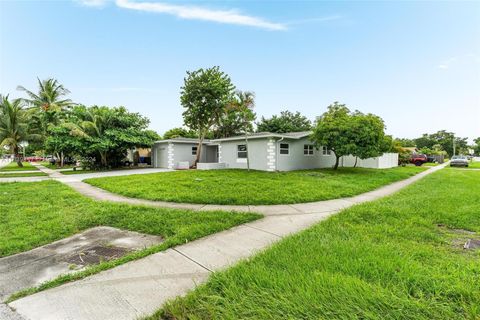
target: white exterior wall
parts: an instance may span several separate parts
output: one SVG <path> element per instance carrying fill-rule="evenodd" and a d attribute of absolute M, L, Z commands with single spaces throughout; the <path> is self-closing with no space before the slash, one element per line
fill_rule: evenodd
<path fill-rule="evenodd" d="M 152 155 L 154 155 L 153 163 L 154 167 L 165 167 L 171 169 L 175 169 L 178 165 L 179 162 L 184 162 L 188 161 L 190 165 L 193 165 L 196 156 L 192 154 L 192 147 L 197 146 L 197 143 L 185 143 L 165 142 L 163 143 L 155 144 L 152 149 Z M 201 152 L 200 162 L 204 162 L 206 157 L 206 150 L 204 145 Z"/>
<path fill-rule="evenodd" d="M 254 170 L 262 170 L 266 171 L 270 170 L 271 164 L 269 166 L 269 162 L 268 139 L 250 139 L 248 142 L 248 148 L 250 168 Z M 233 141 L 221 141 L 219 148 L 219 162 L 222 162 L 226 164 L 227 168 L 236 168 L 247 169 L 247 162 L 245 158 L 241 159 L 237 158 L 237 145 L 246 144 L 244 140 L 235 140 Z"/>

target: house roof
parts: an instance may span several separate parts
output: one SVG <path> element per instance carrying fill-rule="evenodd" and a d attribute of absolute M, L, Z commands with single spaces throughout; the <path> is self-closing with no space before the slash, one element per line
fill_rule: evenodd
<path fill-rule="evenodd" d="M 248 134 L 247 139 L 269 138 L 277 138 L 296 139 L 300 139 L 311 135 L 312 131 L 305 131 L 303 132 L 276 133 L 266 132 L 261 132 Z M 174 138 L 156 141 L 155 143 L 164 143 L 168 142 L 181 143 L 198 143 L 198 138 L 191 138 L 177 137 Z M 205 139 L 203 143 L 206 144 L 219 142 L 224 141 L 228 141 L 243 140 L 247 137 L 244 135 L 237 136 L 215 139 Z"/>
<path fill-rule="evenodd" d="M 190 138 L 178 137 L 174 137 L 176 138 L 167 139 L 163 140 L 155 141 L 155 143 L 164 143 L 168 142 L 183 143 L 198 143 L 198 138 Z M 209 143 L 210 140 L 206 139 L 205 138 L 204 143 Z"/>
<path fill-rule="evenodd" d="M 296 139 L 300 139 L 311 135 L 311 131 L 306 131 L 304 132 L 300 132 L 280 133 L 262 132 L 249 134 L 246 136 L 247 135 L 236 136 L 210 140 L 210 142 L 232 141 L 233 140 L 243 140 L 247 137 L 248 139 L 267 138 L 279 138 Z"/>

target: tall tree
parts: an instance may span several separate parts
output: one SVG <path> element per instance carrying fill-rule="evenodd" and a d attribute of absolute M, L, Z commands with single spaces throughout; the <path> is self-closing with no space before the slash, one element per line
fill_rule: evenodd
<path fill-rule="evenodd" d="M 250 170 L 249 151 L 248 138 L 248 134 L 253 131 L 253 125 L 252 123 L 255 119 L 255 114 L 253 110 L 255 106 L 255 93 L 248 91 L 243 91 L 237 90 L 231 103 L 227 106 L 227 110 L 226 117 L 234 117 L 233 118 L 233 122 L 231 118 L 230 119 L 230 130 L 225 130 L 224 133 L 230 131 L 229 134 L 233 135 L 237 133 L 243 133 L 245 136 L 245 141 L 247 149 L 247 170 Z"/>
<path fill-rule="evenodd" d="M 28 123 L 28 115 L 24 107 L 23 101 L 19 99 L 9 100 L 9 96 L 0 96 L 0 147 L 8 146 L 15 157 L 19 166 L 23 167 L 19 151 L 22 142 L 38 139 L 37 135 L 30 134 Z"/>
<path fill-rule="evenodd" d="M 199 161 L 203 143 L 205 137 L 212 128 L 226 112 L 226 107 L 231 100 L 235 87 L 232 83 L 230 77 L 219 69 L 219 66 L 206 69 L 201 69 L 191 72 L 187 71 L 187 75 L 181 88 L 181 103 L 184 109 L 183 116 L 185 125 L 198 133 L 198 142 L 197 153 L 194 165 L 195 167 Z"/>
<path fill-rule="evenodd" d="M 278 115 L 274 115 L 270 118 L 262 117 L 259 123 L 257 123 L 257 132 L 269 132 L 278 133 L 297 132 L 310 131 L 312 128 L 312 124 L 310 120 L 299 112 L 293 113 L 289 111 L 283 111 Z"/>
<path fill-rule="evenodd" d="M 17 89 L 23 91 L 27 94 L 28 98 L 22 99 L 32 108 L 32 122 L 37 124 L 41 133 L 45 139 L 48 134 L 49 125 L 58 125 L 61 119 L 62 112 L 74 105 L 74 103 L 69 99 L 64 98 L 71 92 L 67 89 L 55 79 L 51 78 L 44 80 L 37 78 L 38 82 L 38 90 L 36 93 L 27 89 L 22 86 L 18 86 Z"/>

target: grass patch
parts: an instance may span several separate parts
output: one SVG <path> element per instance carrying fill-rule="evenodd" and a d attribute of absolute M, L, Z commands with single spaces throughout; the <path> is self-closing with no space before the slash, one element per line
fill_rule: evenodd
<path fill-rule="evenodd" d="M 214 233 L 230 228 L 236 225 L 257 219 L 261 215 L 250 213 L 238 213 L 218 211 L 200 212 L 187 210 L 156 208 L 94 201 L 80 195 L 70 188 L 55 181 L 45 181 L 34 183 L 18 183 L 0 184 L 0 257 L 22 252 L 69 236 L 95 226 L 109 226 L 149 234 L 162 236 L 166 241 L 158 245 L 129 254 L 119 259 L 102 263 L 75 274 L 62 276 L 39 287 L 26 290 L 14 296 L 16 298 L 78 279 L 135 259 Z"/>
<path fill-rule="evenodd" d="M 167 303 L 164 308 L 148 319 L 427 319 L 480 319 L 480 252 L 463 250 L 462 245 L 466 237 L 473 236 L 455 229 L 464 229 L 476 232 L 480 237 L 480 195 L 478 188 L 480 181 L 480 172 L 463 170 L 442 170 L 389 197 L 350 208 L 307 230 L 283 240 L 264 252 L 225 271 L 213 274 L 208 282 L 187 295 Z"/>
<path fill-rule="evenodd" d="M 480 162 L 469 162 L 469 167 L 467 168 L 480 168 Z"/>
<path fill-rule="evenodd" d="M 336 171 L 332 169 L 304 170 L 287 172 L 275 172 L 236 170 L 211 170 L 207 171 L 197 170 L 166 172 L 150 174 L 88 179 L 85 182 L 112 192 L 130 197 L 154 200 L 191 203 L 241 205 L 280 204 L 299 203 L 331 199 L 351 196 L 375 189 L 383 185 L 409 177 L 425 169 L 425 168 L 411 166 L 385 169 L 340 168 Z"/>
<path fill-rule="evenodd" d="M 38 170 L 37 168 L 30 163 L 28 162 L 22 162 L 23 166 L 24 167 L 19 167 L 17 163 L 18 162 L 10 162 L 9 164 L 1 168 L 0 167 L 0 172 L 19 171 L 27 171 Z"/>
<path fill-rule="evenodd" d="M 66 164 L 62 167 L 58 166 L 60 165 L 49 163 L 51 162 L 41 162 L 41 165 L 47 168 L 54 170 L 63 169 L 67 169 L 72 168 L 76 165 L 72 164 Z"/>
<path fill-rule="evenodd" d="M 42 172 L 31 172 L 27 173 L 19 171 L 19 172 L 14 171 L 10 171 L 8 172 L 0 172 L 0 179 L 3 178 L 25 177 L 47 176 L 47 174 Z"/>
<path fill-rule="evenodd" d="M 423 166 L 430 167 L 438 166 L 440 164 L 438 163 L 434 163 L 426 162 L 428 163 L 424 163 Z"/>

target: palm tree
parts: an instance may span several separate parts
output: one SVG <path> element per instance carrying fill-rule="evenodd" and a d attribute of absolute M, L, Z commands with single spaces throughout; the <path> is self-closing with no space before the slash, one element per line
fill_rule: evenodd
<path fill-rule="evenodd" d="M 0 96 L 0 147 L 8 146 L 17 160 L 18 167 L 23 167 L 19 152 L 21 143 L 25 141 L 34 140 L 38 137 L 37 136 L 29 133 L 28 128 L 28 115 L 24 107 L 23 101 L 21 99 L 17 99 L 10 101 L 8 96 Z"/>
<path fill-rule="evenodd" d="M 248 133 L 252 130 L 252 121 L 255 120 L 255 113 L 252 111 L 255 106 L 255 93 L 248 91 L 241 91 L 239 90 L 235 92 L 235 96 L 232 102 L 228 107 L 229 109 L 234 110 L 239 113 L 240 117 L 243 127 L 245 135 L 245 141 L 247 149 L 247 170 L 250 170 L 249 161 Z"/>
<path fill-rule="evenodd" d="M 107 154 L 110 147 L 101 142 L 106 130 L 111 127 L 111 123 L 115 118 L 112 110 L 111 110 L 106 107 L 92 107 L 86 111 L 86 120 L 81 122 L 79 125 L 71 123 L 64 124 L 71 129 L 71 134 L 73 135 L 80 136 L 92 139 L 92 144 L 95 144 L 100 155 L 102 166 L 107 167 Z"/>
<path fill-rule="evenodd" d="M 30 98 L 31 99 L 23 99 L 32 106 L 36 108 L 40 109 L 44 111 L 62 111 L 75 104 L 69 99 L 63 99 L 61 98 L 67 95 L 71 92 L 57 81 L 58 80 L 52 78 L 42 81 L 37 77 L 39 88 L 38 93 L 36 94 L 22 86 L 18 86 L 17 90 L 25 91 Z"/>
<path fill-rule="evenodd" d="M 62 111 L 64 111 L 75 104 L 69 99 L 65 99 L 63 98 L 71 92 L 57 81 L 58 80 L 52 78 L 42 81 L 37 77 L 39 89 L 37 94 L 31 91 L 22 86 L 18 86 L 17 90 L 25 91 L 29 98 L 27 99 L 23 99 L 31 108 L 33 112 L 37 112 L 40 129 L 45 138 L 47 134 L 49 124 L 57 125 Z"/>

